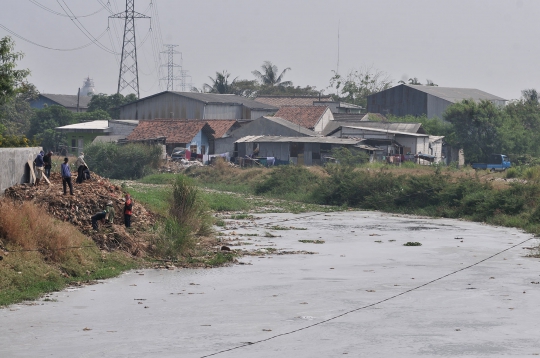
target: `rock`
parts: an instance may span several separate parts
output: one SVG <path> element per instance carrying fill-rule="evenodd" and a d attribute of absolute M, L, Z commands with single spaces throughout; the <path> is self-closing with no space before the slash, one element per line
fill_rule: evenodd
<path fill-rule="evenodd" d="M 227 246 L 222 246 L 221 249 L 221 251 L 231 251 L 231 249 Z"/>

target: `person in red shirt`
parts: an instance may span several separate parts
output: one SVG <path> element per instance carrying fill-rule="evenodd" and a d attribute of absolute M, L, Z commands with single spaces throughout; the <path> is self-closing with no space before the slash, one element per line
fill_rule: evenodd
<path fill-rule="evenodd" d="M 131 197 L 129 193 L 125 196 L 124 215 L 125 228 L 129 228 L 131 225 L 131 220 L 133 204 L 133 199 L 132 201 Z"/>

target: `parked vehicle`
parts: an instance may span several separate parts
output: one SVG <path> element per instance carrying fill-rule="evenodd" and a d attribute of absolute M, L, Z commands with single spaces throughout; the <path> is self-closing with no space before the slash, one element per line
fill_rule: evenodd
<path fill-rule="evenodd" d="M 505 171 L 506 169 L 511 167 L 511 163 L 506 155 L 498 154 L 492 154 L 489 158 L 488 163 L 473 163 L 471 168 L 478 170 L 490 170 L 491 172 L 500 171 Z"/>
<path fill-rule="evenodd" d="M 177 147 L 173 149 L 171 157 L 171 160 L 176 161 L 178 161 L 182 159 L 185 159 L 186 149 L 181 147 Z"/>

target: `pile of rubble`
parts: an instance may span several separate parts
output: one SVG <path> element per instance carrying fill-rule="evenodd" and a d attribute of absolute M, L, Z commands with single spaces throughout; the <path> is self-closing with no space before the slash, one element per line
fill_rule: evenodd
<path fill-rule="evenodd" d="M 197 167 L 201 167 L 205 165 L 199 161 L 189 161 L 182 159 L 179 161 L 169 161 L 158 170 L 162 173 L 174 173 L 174 174 L 182 172 L 186 169 L 194 166 Z"/>
<path fill-rule="evenodd" d="M 150 228 L 157 222 L 157 217 L 134 199 L 131 229 L 126 229 L 123 224 L 124 194 L 120 187 L 93 173 L 91 180 L 85 181 L 81 184 L 76 184 L 74 176 L 74 195 L 63 195 L 62 180 L 59 173 L 52 173 L 50 178 L 51 186 L 44 183 L 36 187 L 25 184 L 19 184 L 5 190 L 5 197 L 18 201 L 30 201 L 42 206 L 50 214 L 60 220 L 69 222 L 76 226 L 85 235 L 92 238 L 102 249 L 111 250 L 123 250 L 137 256 L 143 256 L 151 242 Z M 92 230 L 91 223 L 91 216 L 103 210 L 109 201 L 113 202 L 115 213 L 114 223 L 102 225 L 99 231 Z"/>

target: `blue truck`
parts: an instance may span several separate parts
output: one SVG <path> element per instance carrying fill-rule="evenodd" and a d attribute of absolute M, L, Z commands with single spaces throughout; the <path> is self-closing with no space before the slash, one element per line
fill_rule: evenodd
<path fill-rule="evenodd" d="M 490 170 L 491 172 L 500 171 L 504 171 L 511 167 L 511 163 L 506 155 L 500 154 L 491 154 L 489 158 L 488 163 L 473 163 L 471 168 L 478 170 Z"/>

